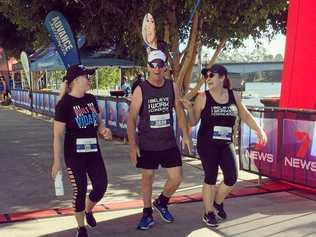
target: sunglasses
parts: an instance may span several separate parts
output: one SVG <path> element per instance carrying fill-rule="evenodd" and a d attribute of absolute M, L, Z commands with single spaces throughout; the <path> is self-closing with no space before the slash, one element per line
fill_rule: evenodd
<path fill-rule="evenodd" d="M 151 68 L 159 68 L 160 69 L 164 67 L 165 65 L 165 63 L 161 61 L 162 62 L 152 62 L 148 63 Z"/>
<path fill-rule="evenodd" d="M 206 79 L 210 78 L 213 78 L 215 74 L 213 73 L 208 73 L 204 75 L 204 78 Z"/>

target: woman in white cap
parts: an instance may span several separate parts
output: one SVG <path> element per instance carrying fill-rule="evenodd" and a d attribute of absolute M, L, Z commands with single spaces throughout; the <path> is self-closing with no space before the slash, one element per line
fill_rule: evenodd
<path fill-rule="evenodd" d="M 64 87 L 61 92 L 60 99 L 55 109 L 54 128 L 54 160 L 52 168 L 52 177 L 55 178 L 57 173 L 61 171 L 62 146 L 63 148 L 64 158 L 69 178 L 73 188 L 73 205 L 78 226 L 77 237 L 88 237 L 85 225 L 84 217 L 86 217 L 86 222 L 92 227 L 96 226 L 96 221 L 92 214 L 92 210 L 96 203 L 102 199 L 107 187 L 107 175 L 100 149 L 98 139 L 98 133 L 105 139 L 111 139 L 111 131 L 104 126 L 95 97 L 91 94 L 86 93 L 91 88 L 91 82 L 88 77 L 96 71 L 93 69 L 88 69 L 81 65 L 74 65 L 69 68 L 64 79 Z M 91 181 L 93 188 L 86 199 L 87 185 L 87 174 Z"/>

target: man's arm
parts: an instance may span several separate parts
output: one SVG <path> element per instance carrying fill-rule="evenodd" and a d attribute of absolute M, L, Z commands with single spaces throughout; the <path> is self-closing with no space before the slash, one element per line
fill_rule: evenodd
<path fill-rule="evenodd" d="M 188 126 L 187 122 L 186 117 L 183 106 L 180 100 L 179 94 L 180 94 L 178 86 L 174 83 L 173 84 L 175 99 L 175 107 L 177 119 L 179 126 L 182 131 L 183 137 L 183 141 L 182 139 L 183 146 L 186 145 L 188 146 L 189 152 L 191 152 L 192 144 L 192 142 L 190 138 L 189 137 L 188 130 Z"/>
<path fill-rule="evenodd" d="M 139 148 L 137 143 L 136 140 L 136 125 L 137 117 L 139 113 L 142 103 L 142 94 L 140 86 L 137 86 L 133 93 L 131 103 L 129 107 L 128 125 L 127 130 L 128 134 L 128 138 L 130 145 L 130 156 L 132 163 L 136 165 L 137 161 L 137 156 L 140 156 L 139 152 Z"/>

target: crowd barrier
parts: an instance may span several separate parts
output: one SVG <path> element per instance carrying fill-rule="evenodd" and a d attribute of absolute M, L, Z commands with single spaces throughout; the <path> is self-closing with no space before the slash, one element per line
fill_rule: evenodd
<path fill-rule="evenodd" d="M 248 108 L 255 117 L 257 121 L 264 129 L 269 140 L 265 146 L 258 144 L 255 132 L 246 125 L 242 123 L 240 134 L 240 146 L 239 155 L 240 169 L 257 174 L 280 179 L 310 187 L 316 188 L 316 111 L 308 110 L 294 110 L 278 108 Z"/>
<path fill-rule="evenodd" d="M 106 126 L 110 128 L 113 134 L 114 135 L 122 138 L 127 137 L 127 124 L 128 114 L 129 100 L 125 98 L 109 97 L 96 96 L 101 112 L 102 118 L 105 122 Z M 57 103 L 58 99 L 58 94 L 53 92 L 33 91 L 32 94 L 32 105 L 30 94 L 28 90 L 20 90 L 12 89 L 12 96 L 11 100 L 14 105 L 38 113 L 51 117 L 53 117 L 55 112 L 55 107 Z"/>
<path fill-rule="evenodd" d="M 256 174 L 281 179 L 295 183 L 311 187 L 316 187 L 316 111 L 291 110 L 285 109 L 261 107 L 262 108 L 248 107 L 249 111 L 253 114 L 258 123 L 264 128 L 268 138 L 268 143 L 264 146 L 260 145 L 257 141 L 255 132 L 249 128 L 246 124 L 242 123 L 238 131 L 238 140 L 237 144 L 239 155 L 239 159 L 240 169 Z M 114 135 L 120 137 L 127 137 L 127 125 L 129 100 L 122 97 L 103 97 L 97 96 L 98 103 L 104 120 L 107 127 L 109 127 Z M 58 95 L 56 93 L 42 92 L 33 92 L 33 111 L 50 116 L 54 116 L 54 109 L 57 102 Z M 28 91 L 22 90 L 12 90 L 12 101 L 17 106 L 23 107 L 27 109 L 31 109 L 31 102 Z M 182 154 L 198 157 L 196 148 L 197 134 L 200 124 L 198 124 L 190 129 L 190 135 L 194 146 L 190 155 L 187 150 L 182 150 Z M 181 135 L 178 130 L 174 118 L 174 130 L 177 135 L 179 143 L 181 143 Z"/>

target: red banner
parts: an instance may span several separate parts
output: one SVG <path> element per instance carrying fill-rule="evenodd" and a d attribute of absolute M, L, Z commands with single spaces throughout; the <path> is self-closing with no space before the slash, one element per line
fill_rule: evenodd
<path fill-rule="evenodd" d="M 315 79 L 316 67 L 316 13 L 316 0 L 291 0 L 289 6 L 289 11 L 287 24 L 286 47 L 285 57 L 283 69 L 281 94 L 280 103 L 280 107 L 312 109 L 316 109 L 316 83 Z"/>

